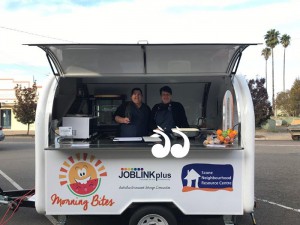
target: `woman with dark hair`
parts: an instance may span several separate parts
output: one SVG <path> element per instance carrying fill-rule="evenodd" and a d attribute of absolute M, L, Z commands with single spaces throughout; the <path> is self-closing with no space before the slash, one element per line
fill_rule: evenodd
<path fill-rule="evenodd" d="M 142 98 L 143 96 L 141 88 L 133 88 L 131 92 L 131 101 L 125 103 L 118 107 L 114 115 L 115 117 L 115 121 L 120 124 L 120 137 L 137 137 L 148 136 L 149 134 L 151 119 L 151 111 L 148 105 L 142 102 Z"/>

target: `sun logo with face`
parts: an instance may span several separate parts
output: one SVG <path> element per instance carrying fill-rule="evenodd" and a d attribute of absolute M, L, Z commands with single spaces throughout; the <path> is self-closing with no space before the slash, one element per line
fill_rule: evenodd
<path fill-rule="evenodd" d="M 101 178 L 107 176 L 107 172 L 105 172 L 105 168 L 100 159 L 96 159 L 94 155 L 90 155 L 90 156 L 86 153 L 81 154 L 79 153 L 75 155 L 75 157 L 71 156 L 66 160 L 64 161 L 62 167 L 61 165 L 59 177 L 61 186 L 67 185 L 68 189 L 75 195 L 80 197 L 84 197 L 89 196 L 93 194 L 97 191 L 100 186 L 101 182 Z"/>

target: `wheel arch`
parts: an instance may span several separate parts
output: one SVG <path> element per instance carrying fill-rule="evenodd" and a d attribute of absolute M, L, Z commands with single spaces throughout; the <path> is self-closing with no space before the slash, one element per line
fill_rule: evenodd
<path fill-rule="evenodd" d="M 139 208 L 147 206 L 156 206 L 154 205 L 162 206 L 171 210 L 174 215 L 182 215 L 184 214 L 180 208 L 173 202 L 164 202 L 159 201 L 155 202 L 133 202 L 124 210 L 122 214 L 130 216 L 133 212 Z"/>

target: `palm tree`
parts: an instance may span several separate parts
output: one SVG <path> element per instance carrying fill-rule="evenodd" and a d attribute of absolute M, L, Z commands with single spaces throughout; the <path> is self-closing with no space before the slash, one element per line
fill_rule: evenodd
<path fill-rule="evenodd" d="M 283 61 L 284 59 L 283 64 L 283 92 L 285 92 L 285 53 L 286 49 L 290 44 L 290 39 L 291 39 L 289 35 L 285 34 L 283 36 L 282 34 L 282 38 L 281 36 L 280 42 L 284 48 L 284 57 Z"/>
<path fill-rule="evenodd" d="M 272 62 L 272 105 L 274 109 L 274 53 L 273 49 L 275 48 L 278 43 L 279 45 L 279 39 L 280 33 L 274 29 L 270 29 L 272 30 L 267 31 L 267 33 L 264 37 L 266 45 L 270 48 L 271 48 Z"/>
<path fill-rule="evenodd" d="M 263 49 L 261 55 L 264 56 L 265 60 L 266 60 L 265 71 L 266 88 L 267 90 L 267 59 L 268 61 L 270 54 L 271 56 L 271 49 L 267 47 Z"/>

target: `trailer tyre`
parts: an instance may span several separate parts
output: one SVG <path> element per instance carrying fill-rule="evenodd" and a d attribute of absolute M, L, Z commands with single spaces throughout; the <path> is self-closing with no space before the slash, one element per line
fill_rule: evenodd
<path fill-rule="evenodd" d="M 141 208 L 140 208 L 135 212 L 134 212 L 129 221 L 129 225 L 177 225 L 177 221 L 173 213 L 168 209 L 164 207 L 156 205 L 151 205 L 153 206 L 145 206 Z"/>

